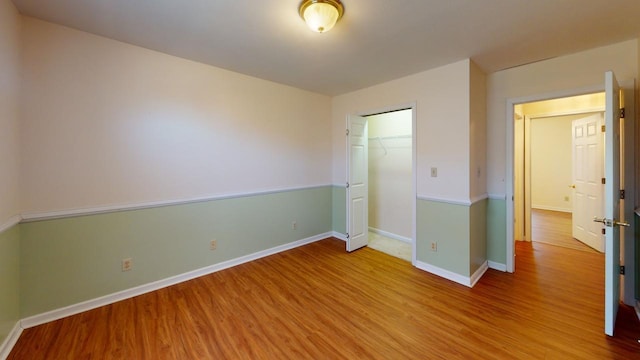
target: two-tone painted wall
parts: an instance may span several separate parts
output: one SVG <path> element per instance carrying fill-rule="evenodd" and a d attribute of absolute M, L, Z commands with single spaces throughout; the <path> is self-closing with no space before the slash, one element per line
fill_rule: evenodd
<path fill-rule="evenodd" d="M 318 235 L 329 236 L 331 231 L 331 186 L 320 187 L 235 197 L 142 209 L 23 223 L 20 227 L 20 246 L 21 258 L 20 271 L 21 317 L 28 317 L 187 273 L 294 243 L 300 240 L 315 239 Z M 121 259 L 133 258 L 133 270 L 121 272 Z M 216 239 L 216 250 L 210 250 L 210 241 Z M 290 225 L 296 221 L 295 229 Z"/>
<path fill-rule="evenodd" d="M 326 96 L 239 74 L 26 17 L 21 17 L 9 1 L 2 1 L 0 64 L 2 71 L 3 100 L 11 100 L 3 110 L 0 135 L 0 205 L 0 348 L 20 323 L 27 326 L 171 283 L 332 235 L 331 138 L 331 99 Z M 133 270 L 122 272 L 120 262 L 127 257 L 133 259 Z M 210 240 L 217 240 L 216 250 L 211 250 Z"/>
<path fill-rule="evenodd" d="M 0 4 L 0 227 L 0 347 L 20 319 L 159 281 L 263 255 L 335 232 L 345 233 L 346 116 L 414 103 L 417 110 L 417 261 L 425 269 L 470 285 L 487 260 L 498 269 L 506 263 L 506 100 L 511 98 L 592 86 L 601 80 L 603 71 L 612 68 L 621 80 L 637 78 L 640 62 L 636 40 L 495 73 L 487 77 L 469 59 L 333 98 L 303 91 L 28 18 L 22 18 L 8 0 Z M 133 258 L 133 270 L 124 273 L 120 269 L 122 258 Z M 212 239 L 217 240 L 217 250 L 209 250 Z M 438 177 L 431 177 L 430 168 L 437 168 Z M 437 242 L 437 251 L 431 251 L 430 242 Z"/>
<path fill-rule="evenodd" d="M 507 122 L 514 119 L 506 119 L 508 102 L 522 100 L 527 101 L 542 100 L 540 96 L 552 98 L 604 90 L 604 73 L 613 69 L 617 78 L 633 97 L 634 80 L 638 78 L 638 40 L 630 40 L 573 54 L 493 73 L 487 76 L 487 188 L 490 195 L 489 206 L 492 214 L 488 226 L 488 233 L 496 235 L 488 237 L 489 260 L 496 263 L 505 264 L 509 255 L 506 251 L 507 206 L 506 198 L 508 187 L 507 169 L 513 165 L 507 163 L 508 156 L 507 141 Z M 635 103 L 631 96 L 625 103 L 631 114 L 636 114 Z M 627 184 L 636 184 L 634 171 L 626 171 Z M 632 141 L 627 140 L 625 152 L 630 153 L 638 153 Z M 637 134 L 633 121 L 627 121 L 627 134 Z M 630 234 L 626 241 L 628 255 L 634 254 L 629 249 L 634 243 Z M 624 286 L 633 290 L 633 282 L 626 283 L 632 277 L 626 277 Z M 626 262 L 634 268 L 634 256 L 627 256 Z M 634 164 L 628 163 L 624 166 L 628 169 L 635 169 Z M 627 211 L 626 218 L 631 219 L 633 215 L 631 211 Z M 632 199 L 637 198 L 635 194 L 629 194 Z M 627 188 L 634 193 L 634 186 Z"/>
<path fill-rule="evenodd" d="M 330 154 L 330 101 L 327 97 L 197 63 L 30 18 L 24 18 L 21 132 L 23 204 L 22 247 L 22 316 L 28 316 L 251 253 L 331 231 Z M 120 275 L 120 259 L 132 257 L 135 270 Z M 51 220 L 47 218 L 113 210 L 117 213 Z M 120 210 L 193 201 L 197 203 L 128 211 Z M 219 248 L 211 253 L 208 243 L 216 238 Z"/>
<path fill-rule="evenodd" d="M 20 258 L 20 237 L 19 228 L 16 224 L 19 220 L 20 207 L 19 202 L 20 187 L 19 182 L 19 105 L 20 83 L 20 41 L 22 22 L 19 14 L 11 2 L 1 0 L 0 5 L 0 358 L 2 358 L 2 344 L 8 341 L 9 336 L 13 332 L 20 317 L 20 280 L 19 276 Z"/>
<path fill-rule="evenodd" d="M 346 177 L 346 150 L 344 132 L 347 116 L 354 114 L 369 114 L 405 106 L 411 103 L 416 103 L 416 147 L 417 207 L 416 211 L 417 225 L 416 249 L 417 266 L 459 282 L 471 284 L 471 279 L 486 263 L 486 232 L 477 230 L 484 229 L 486 221 L 486 187 L 484 178 L 485 168 L 485 91 L 484 74 L 472 61 L 466 60 L 333 98 L 333 184 L 344 184 Z M 336 187 L 336 196 L 344 196 L 344 189 Z M 431 177 L 431 168 L 437 168 L 437 177 Z M 431 251 L 431 242 L 437 242 L 437 251 Z M 433 217 L 434 212 L 440 216 Z"/>

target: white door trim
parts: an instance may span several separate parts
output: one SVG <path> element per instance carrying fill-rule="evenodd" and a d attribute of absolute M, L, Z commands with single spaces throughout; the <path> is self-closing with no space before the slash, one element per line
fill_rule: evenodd
<path fill-rule="evenodd" d="M 506 99 L 506 144 L 505 155 L 506 161 L 505 172 L 506 194 L 506 266 L 507 272 L 515 272 L 514 225 L 514 208 L 513 204 L 514 194 L 514 106 L 519 104 L 587 94 L 599 92 L 604 92 L 604 82 L 599 84 L 585 87 Z M 619 80 L 620 85 L 624 90 L 627 119 L 634 119 L 625 122 L 625 146 L 626 152 L 625 169 L 634 169 L 634 164 L 636 152 L 628 150 L 634 148 L 634 142 L 628 143 L 627 140 L 632 140 L 637 131 L 634 127 L 635 121 L 635 80 Z M 635 295 L 632 290 L 635 289 L 635 256 L 634 227 L 624 232 L 625 247 L 622 251 L 626 266 L 628 270 L 622 282 L 623 286 L 623 300 L 625 304 L 633 306 L 635 302 Z M 627 219 L 633 220 L 634 204 L 636 195 L 633 188 L 636 184 L 634 171 L 628 171 L 624 178 L 627 189 L 627 199 L 624 211 Z"/>
<path fill-rule="evenodd" d="M 417 252 L 417 246 L 416 242 L 417 234 L 417 145 L 417 102 L 412 102 L 401 104 L 383 107 L 366 111 L 361 111 L 354 114 L 360 116 L 368 116 L 382 113 L 412 109 L 412 195 L 412 236 L 411 240 L 412 246 L 412 265 L 416 267 L 417 260 L 416 256 Z M 346 124 L 348 127 L 349 115 L 346 116 Z M 347 229 L 349 219 L 346 219 Z M 347 157 L 349 153 L 347 148 Z M 346 174 L 349 173 L 347 168 Z M 348 148 L 348 138 L 347 140 L 347 146 Z"/>
<path fill-rule="evenodd" d="M 515 270 L 514 224 L 514 135 L 514 106 L 520 104 L 566 97 L 576 96 L 604 91 L 604 84 L 597 85 L 583 88 L 546 93 L 507 99 L 506 114 L 506 157 L 505 175 L 506 191 L 506 264 L 507 272 L 513 273 Z"/>
<path fill-rule="evenodd" d="M 566 111 L 554 111 L 542 113 L 524 114 L 523 120 L 524 134 L 523 175 L 524 189 L 521 197 L 514 197 L 514 204 L 519 201 L 523 206 L 524 209 L 521 221 L 525 224 L 517 223 L 523 236 L 523 241 L 532 241 L 531 213 L 532 209 L 531 178 L 531 121 L 544 118 L 599 113 L 604 113 L 604 106 L 586 109 Z M 515 196 L 515 188 L 517 184 L 514 183 L 514 196 Z M 516 216 L 515 209 L 514 210 L 514 216 Z"/>

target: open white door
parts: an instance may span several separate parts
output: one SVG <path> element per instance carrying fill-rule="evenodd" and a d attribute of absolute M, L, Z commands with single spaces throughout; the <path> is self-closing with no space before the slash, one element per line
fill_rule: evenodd
<path fill-rule="evenodd" d="M 367 121 L 364 117 L 352 115 L 348 118 L 347 139 L 348 150 L 347 163 L 347 232 L 347 251 L 352 251 L 368 245 L 368 136 Z"/>
<path fill-rule="evenodd" d="M 601 180 L 603 176 L 604 148 L 603 150 L 602 114 L 597 114 L 572 121 L 573 185 L 574 190 L 572 218 L 572 236 L 576 239 L 599 251 L 604 253 L 604 239 L 599 224 L 593 222 L 593 218 L 601 216 L 603 212 L 603 185 Z"/>
<path fill-rule="evenodd" d="M 620 198 L 619 194 L 620 184 L 620 119 L 621 115 L 620 96 L 620 89 L 613 73 L 606 71 L 605 76 L 606 107 L 605 112 L 605 176 L 606 180 L 604 196 L 605 200 L 604 218 L 593 220 L 604 223 L 606 232 L 605 233 L 605 334 L 613 336 L 620 297 L 620 277 L 619 273 L 620 259 L 620 231 L 619 226 L 628 224 L 618 222 L 620 210 Z"/>

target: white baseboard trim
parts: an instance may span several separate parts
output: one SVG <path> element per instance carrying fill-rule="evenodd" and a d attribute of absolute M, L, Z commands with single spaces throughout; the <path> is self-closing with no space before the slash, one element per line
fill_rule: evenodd
<path fill-rule="evenodd" d="M 65 307 L 29 317 L 21 320 L 21 327 L 25 329 L 73 315 L 130 298 L 177 284 L 258 259 L 315 242 L 333 236 L 331 231 L 304 239 L 285 244 L 261 251 L 233 259 L 192 271 L 125 290 Z"/>
<path fill-rule="evenodd" d="M 532 204 L 531 207 L 533 209 L 544 210 L 560 212 L 568 213 L 572 213 L 572 209 L 556 207 L 551 206 L 539 205 Z"/>
<path fill-rule="evenodd" d="M 472 275 L 470 279 L 470 285 L 469 287 L 473 288 L 481 278 L 486 272 L 488 269 L 488 261 L 485 261 Z"/>
<path fill-rule="evenodd" d="M 389 238 L 401 241 L 407 243 L 411 244 L 413 239 L 399 235 L 382 230 L 375 228 L 371 227 L 367 228 L 372 232 Z"/>
<path fill-rule="evenodd" d="M 1 224 L 0 225 L 0 233 L 1 233 L 18 224 L 22 219 L 23 218 L 19 215 L 15 215 L 7 220 L 7 221 Z"/>
<path fill-rule="evenodd" d="M 334 231 L 330 235 L 338 239 L 346 242 L 347 241 L 346 236 L 346 234 L 341 233 Z"/>
<path fill-rule="evenodd" d="M 503 264 L 491 261 L 488 261 L 488 267 L 492 269 L 504 272 L 508 271 L 507 270 L 506 264 Z"/>
<path fill-rule="evenodd" d="M 479 280 L 486 271 L 488 269 L 488 265 L 486 261 L 483 264 L 471 277 L 467 277 L 441 268 L 421 261 L 416 261 L 415 266 L 419 269 L 444 278 L 462 285 L 469 287 L 473 287 Z"/>
<path fill-rule="evenodd" d="M 18 321 L 13 328 L 4 341 L 0 345 L 0 359 L 5 360 L 9 355 L 11 351 L 17 342 L 23 330 L 24 329 L 20 326 L 20 322 Z"/>

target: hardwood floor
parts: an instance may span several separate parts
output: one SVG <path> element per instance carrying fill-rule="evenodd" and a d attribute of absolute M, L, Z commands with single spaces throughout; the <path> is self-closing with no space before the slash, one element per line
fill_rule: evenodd
<path fill-rule="evenodd" d="M 565 247 L 578 250 L 590 252 L 598 252 L 598 251 L 572 237 L 572 213 L 544 210 L 532 209 L 531 213 L 532 241 L 541 242 L 557 246 Z"/>
<path fill-rule="evenodd" d="M 489 270 L 475 287 L 471 289 L 416 269 L 403 260 L 366 248 L 350 253 L 345 252 L 344 243 L 333 238 L 315 243 L 77 315 L 25 330 L 8 359 L 636 359 L 640 358 L 640 326 L 631 307 L 621 306 L 615 338 L 603 334 L 603 258 L 601 254 L 584 252 L 536 243 L 517 243 L 516 273 L 510 274 Z"/>

